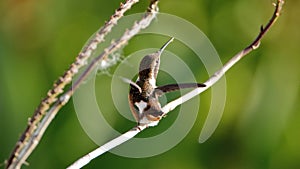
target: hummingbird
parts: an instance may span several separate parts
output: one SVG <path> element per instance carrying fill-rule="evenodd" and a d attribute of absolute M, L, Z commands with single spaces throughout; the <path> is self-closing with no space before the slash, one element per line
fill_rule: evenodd
<path fill-rule="evenodd" d="M 135 83 L 129 80 L 130 88 L 128 98 L 131 111 L 134 117 L 138 124 L 142 124 L 150 126 L 154 126 L 158 124 L 159 120 L 163 117 L 164 113 L 161 109 L 161 105 L 158 98 L 166 93 L 175 91 L 186 88 L 190 88 L 205 87 L 205 84 L 197 83 L 170 84 L 161 86 L 156 86 L 156 79 L 159 71 L 160 61 L 160 57 L 165 48 L 175 39 L 173 37 L 165 43 L 158 51 L 147 55 L 143 57 L 140 63 L 138 77 Z"/>

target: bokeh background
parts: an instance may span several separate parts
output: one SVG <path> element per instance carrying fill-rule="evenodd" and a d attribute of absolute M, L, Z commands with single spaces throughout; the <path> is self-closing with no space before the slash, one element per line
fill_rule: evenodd
<path fill-rule="evenodd" d="M 300 90 L 300 54 L 299 12 L 300 1 L 292 0 L 287 0 L 282 15 L 276 24 L 263 40 L 260 48 L 252 53 L 240 62 L 226 74 L 227 82 L 227 98 L 225 110 L 221 121 L 217 129 L 210 139 L 202 144 L 198 144 L 198 138 L 210 105 L 210 96 L 208 91 L 201 96 L 201 105 L 197 122 L 184 140 L 170 151 L 154 157 L 141 159 L 134 159 L 126 158 L 107 153 L 91 162 L 86 168 L 158 168 L 216 169 L 220 168 L 229 169 L 237 168 L 242 169 L 254 168 L 259 169 L 280 169 L 284 168 L 295 169 L 300 168 Z M 30 117 L 41 99 L 45 96 L 47 91 L 73 60 L 86 41 L 110 16 L 119 5 L 120 0 L 89 0 L 85 1 L 73 0 L 45 0 L 41 1 L 31 0 L 1 0 L 0 5 L 0 153 L 0 163 L 7 159 L 16 142 L 26 126 L 28 117 Z M 250 1 L 242 0 L 225 1 L 217 0 L 193 0 L 185 1 L 163 0 L 159 4 L 161 12 L 173 14 L 188 20 L 204 32 L 214 45 L 224 63 L 232 56 L 247 45 L 257 35 L 260 25 L 267 22 L 273 11 L 272 0 L 254 0 Z M 71 101 L 68 105 L 63 108 L 49 127 L 40 143 L 27 161 L 31 164 L 22 168 L 64 168 L 79 157 L 97 147 L 88 137 L 82 129 L 78 121 Z M 132 44 L 125 48 L 125 54 L 136 47 L 159 47 L 162 43 L 154 44 L 142 39 L 133 39 Z M 129 13 L 144 12 L 149 2 L 144 0 L 135 6 Z M 198 72 L 199 64 L 190 62 L 192 68 L 198 76 L 199 81 L 205 81 L 205 73 Z M 122 123 L 118 126 L 120 131 L 135 125 L 131 122 Z M 183 52 L 183 58 L 188 58 L 191 53 L 186 49 L 177 49 Z M 106 83 L 106 77 L 101 83 Z"/>

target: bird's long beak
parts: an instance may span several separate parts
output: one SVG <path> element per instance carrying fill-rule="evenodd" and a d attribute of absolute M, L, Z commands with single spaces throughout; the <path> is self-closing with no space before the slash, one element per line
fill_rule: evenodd
<path fill-rule="evenodd" d="M 160 55 L 164 50 L 174 39 L 174 37 L 173 37 L 167 41 L 160 49 L 158 52 L 159 54 Z"/>

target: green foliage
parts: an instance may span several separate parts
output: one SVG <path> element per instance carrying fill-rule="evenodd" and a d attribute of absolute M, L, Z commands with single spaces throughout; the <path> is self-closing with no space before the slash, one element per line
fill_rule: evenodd
<path fill-rule="evenodd" d="M 260 169 L 299 168 L 300 145 L 299 140 L 300 117 L 299 113 L 300 91 L 299 93 L 300 71 L 299 46 L 300 42 L 299 25 L 299 1 L 289 1 L 285 4 L 282 16 L 263 40 L 260 48 L 249 55 L 227 73 L 227 99 L 225 111 L 219 127 L 210 139 L 202 144 L 198 144 L 197 140 L 209 108 L 210 98 L 209 93 L 203 93 L 201 106 L 196 124 L 187 137 L 173 149 L 163 154 L 154 157 L 143 159 L 132 159 L 121 157 L 108 153 L 93 161 L 87 168 L 154 168 L 229 168 L 255 168 Z M 110 16 L 119 5 L 119 1 L 96 0 L 86 1 L 72 0 L 60 1 L 56 0 L 48 1 L 28 1 L 4 1 L 0 2 L 0 103 L 0 160 L 5 160 L 9 155 L 18 138 L 25 128 L 27 120 L 32 114 L 42 97 L 43 98 L 55 79 L 59 77 L 73 60 L 86 41 Z M 251 42 L 259 31 L 259 26 L 267 22 L 272 13 L 273 7 L 268 0 L 240 1 L 200 0 L 182 1 L 164 0 L 160 2 L 160 11 L 178 16 L 188 20 L 198 27 L 207 35 L 214 45 L 224 63 L 232 56 Z M 61 110 L 46 132 L 41 142 L 28 160 L 30 166 L 25 168 L 64 168 L 75 160 L 97 146 L 88 137 L 81 128 L 71 103 Z M 187 50 L 183 57 L 196 73 L 200 63 L 187 61 L 191 52 Z M 143 2 L 134 7 L 131 12 L 142 12 L 146 9 L 147 3 Z M 134 123 L 123 121 L 118 130 L 131 127 Z M 146 41 L 133 39 L 133 43 L 138 40 L 140 46 L 153 47 Z M 129 45 L 125 51 L 134 48 Z"/>

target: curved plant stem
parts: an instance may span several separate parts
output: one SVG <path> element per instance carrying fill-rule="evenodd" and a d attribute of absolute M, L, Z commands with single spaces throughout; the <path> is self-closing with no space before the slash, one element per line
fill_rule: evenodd
<path fill-rule="evenodd" d="M 285 0 L 277 0 L 277 2 L 275 5 L 275 10 L 271 18 L 265 27 L 261 26 L 260 32 L 253 42 L 248 46 L 234 56 L 219 70 L 204 83 L 206 87 L 197 88 L 175 100 L 165 105 L 162 109 L 164 113 L 163 117 L 178 106 L 182 104 L 196 96 L 205 91 L 217 82 L 226 72 L 246 55 L 255 49 L 259 47 L 261 40 L 264 36 L 270 29 L 276 21 L 280 15 L 284 1 Z M 93 159 L 112 149 L 125 142 L 129 140 L 145 129 L 149 126 L 156 126 L 154 125 L 148 124 L 148 126 L 144 125 L 139 125 L 135 127 L 118 137 L 110 141 L 82 157 L 67 168 L 70 169 L 75 169 L 80 168 L 86 165 Z"/>

